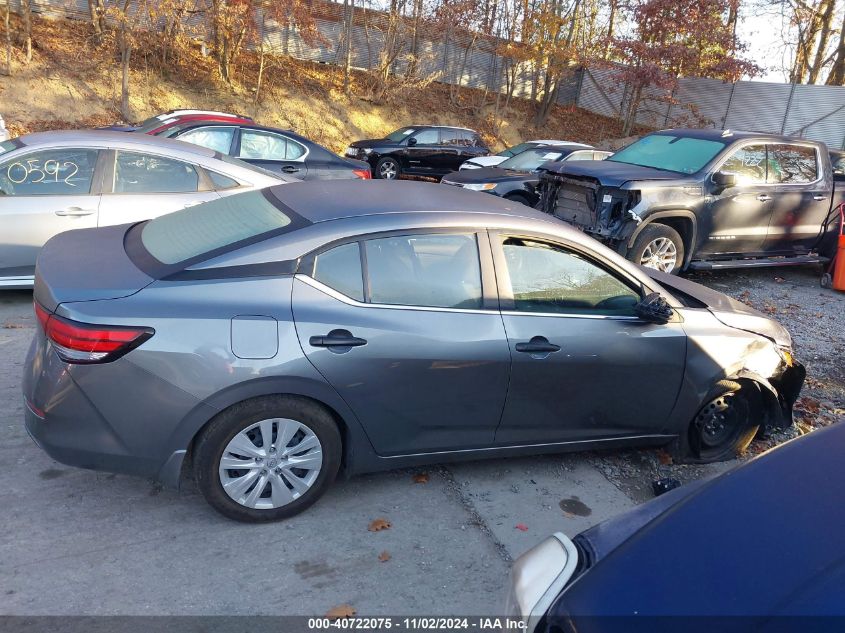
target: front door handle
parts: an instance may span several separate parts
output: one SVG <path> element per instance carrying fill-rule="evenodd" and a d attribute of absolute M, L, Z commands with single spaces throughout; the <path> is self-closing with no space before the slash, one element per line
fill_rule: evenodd
<path fill-rule="evenodd" d="M 762 202 L 766 202 L 770 200 L 771 200 L 771 196 L 770 196 L 766 194 L 760 194 L 755 198 L 759 201 Z"/>
<path fill-rule="evenodd" d="M 516 344 L 515 348 L 517 352 L 536 354 L 546 354 L 559 351 L 561 349 L 560 346 L 549 342 L 545 337 L 540 336 L 536 336 L 531 338 L 529 342 L 521 342 Z"/>
<path fill-rule="evenodd" d="M 341 329 L 331 330 L 327 335 L 317 336 L 311 336 L 308 343 L 313 347 L 340 348 L 351 348 L 366 345 L 367 340 L 353 336 L 349 331 Z"/>
<path fill-rule="evenodd" d="M 296 173 L 300 171 L 301 170 L 297 167 L 289 165 L 286 165 L 281 168 L 282 171 L 286 173 Z"/>
<path fill-rule="evenodd" d="M 93 209 L 85 209 L 80 207 L 72 206 L 67 208 L 55 211 L 55 215 L 65 217 L 81 217 L 91 215 L 97 212 Z"/>
<path fill-rule="evenodd" d="M 827 200 L 827 196 L 816 194 L 817 195 L 813 195 L 813 200 L 818 201 Z"/>

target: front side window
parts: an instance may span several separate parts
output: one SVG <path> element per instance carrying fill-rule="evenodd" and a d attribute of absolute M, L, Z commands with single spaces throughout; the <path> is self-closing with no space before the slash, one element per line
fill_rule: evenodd
<path fill-rule="evenodd" d="M 565 158 L 566 161 L 577 161 L 594 160 L 594 152 L 590 151 L 575 151 Z"/>
<path fill-rule="evenodd" d="M 316 256 L 314 266 L 314 279 L 350 298 L 364 302 L 363 279 L 359 245 L 357 241 L 336 247 Z"/>
<path fill-rule="evenodd" d="M 235 127 L 202 127 L 190 130 L 178 136 L 178 140 L 190 143 L 204 147 L 226 154 L 230 152 L 235 132 Z"/>
<path fill-rule="evenodd" d="M 441 144 L 446 145 L 456 145 L 460 144 L 461 132 L 458 130 L 448 128 L 444 128 L 441 132 Z"/>
<path fill-rule="evenodd" d="M 544 243 L 511 237 L 504 241 L 503 248 L 514 299 L 514 310 L 522 312 L 623 316 L 634 316 L 634 305 L 639 301 L 639 294 L 616 277 L 587 259 L 575 253 Z"/>
<path fill-rule="evenodd" d="M 738 185 L 746 185 L 766 183 L 767 158 L 765 145 L 749 145 L 738 149 L 724 162 L 719 171 L 736 175 Z"/>
<path fill-rule="evenodd" d="M 769 146 L 768 175 L 768 182 L 775 184 L 796 184 L 813 182 L 818 179 L 818 168 L 816 150 L 812 147 L 792 145 L 775 144 Z"/>
<path fill-rule="evenodd" d="M 380 238 L 364 242 L 370 296 L 368 301 L 379 304 L 472 309 L 482 308 L 481 274 L 477 242 L 474 234 L 430 234 Z"/>
<path fill-rule="evenodd" d="M 413 137 L 416 141 L 416 145 L 435 145 L 439 143 L 440 136 L 438 130 L 434 129 L 426 129 L 419 132 Z"/>
<path fill-rule="evenodd" d="M 113 189 L 113 193 L 145 194 L 154 193 L 181 193 L 198 191 L 199 177 L 195 166 L 183 161 L 154 155 L 134 152 L 118 151 L 116 157 Z"/>
<path fill-rule="evenodd" d="M 646 136 L 619 151 L 607 160 L 686 174 L 696 173 L 704 167 L 725 148 L 725 142 L 657 133 Z"/>
<path fill-rule="evenodd" d="M 3 162 L 0 166 L 0 195 L 21 196 L 66 195 L 85 195 L 90 193 L 98 154 L 98 150 L 86 149 L 56 149 L 35 152 Z"/>

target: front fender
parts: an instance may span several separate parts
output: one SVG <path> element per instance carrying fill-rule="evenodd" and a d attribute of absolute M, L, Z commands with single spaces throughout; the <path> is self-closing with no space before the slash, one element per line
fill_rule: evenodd
<path fill-rule="evenodd" d="M 691 234 L 687 236 L 685 247 L 685 264 L 689 261 L 691 257 L 693 249 L 697 239 L 697 219 L 695 215 L 692 211 L 684 209 L 658 211 L 645 215 L 642 221 L 636 227 L 628 239 L 627 244 L 627 248 L 632 248 L 638 236 L 646 227 L 654 222 L 660 222 L 661 219 L 681 219 L 686 222 L 689 222 L 691 227 Z"/>

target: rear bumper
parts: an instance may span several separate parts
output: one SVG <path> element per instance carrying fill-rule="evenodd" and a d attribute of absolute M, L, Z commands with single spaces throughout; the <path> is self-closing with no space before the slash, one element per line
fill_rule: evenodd
<path fill-rule="evenodd" d="M 52 458 L 61 463 L 81 468 L 152 478 L 171 486 L 177 486 L 186 444 L 174 438 L 174 430 L 182 416 L 196 405 L 197 401 L 122 359 L 103 365 L 69 365 L 63 362 L 48 345 L 42 333 L 38 331 L 28 354 L 23 381 L 25 428 L 34 442 Z"/>

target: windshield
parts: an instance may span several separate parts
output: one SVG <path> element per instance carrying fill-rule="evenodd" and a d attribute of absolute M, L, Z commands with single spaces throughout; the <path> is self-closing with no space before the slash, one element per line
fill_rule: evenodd
<path fill-rule="evenodd" d="M 534 143 L 524 142 L 511 147 L 503 151 L 498 154 L 500 156 L 512 157 L 532 147 L 537 146 Z"/>
<path fill-rule="evenodd" d="M 386 136 L 385 138 L 393 142 L 399 142 L 403 140 L 415 131 L 415 128 L 411 127 L 406 127 L 395 131 Z"/>
<path fill-rule="evenodd" d="M 141 242 L 148 253 L 161 263 L 172 264 L 185 261 L 206 253 L 283 228 L 291 224 L 291 218 L 276 207 L 259 191 L 252 191 L 218 199 L 155 218 L 144 225 L 141 234 Z"/>
<path fill-rule="evenodd" d="M 684 174 L 690 174 L 698 172 L 725 148 L 726 143 L 718 141 L 684 137 L 666 134 L 652 134 L 637 141 L 616 153 L 606 160 L 659 169 Z"/>
<path fill-rule="evenodd" d="M 534 171 L 542 164 L 549 161 L 557 161 L 563 156 L 564 152 L 555 150 L 539 148 L 524 151 L 502 162 L 498 166 L 503 169 L 509 169 L 525 171 Z"/>

